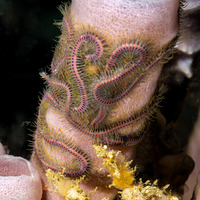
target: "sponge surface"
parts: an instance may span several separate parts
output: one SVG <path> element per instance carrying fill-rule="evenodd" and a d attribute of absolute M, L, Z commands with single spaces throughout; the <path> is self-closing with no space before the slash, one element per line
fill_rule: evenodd
<path fill-rule="evenodd" d="M 133 35 L 138 34 L 146 36 L 156 42 L 158 46 L 161 46 L 169 41 L 176 35 L 178 30 L 177 19 L 178 12 L 177 12 L 179 5 L 179 0 L 126 0 L 95 0 L 91 1 L 87 0 L 77 1 L 79 0 L 72 0 L 72 11 L 75 15 L 75 20 L 82 23 L 88 23 L 103 32 L 106 31 L 113 37 L 117 37 L 117 35 Z"/>

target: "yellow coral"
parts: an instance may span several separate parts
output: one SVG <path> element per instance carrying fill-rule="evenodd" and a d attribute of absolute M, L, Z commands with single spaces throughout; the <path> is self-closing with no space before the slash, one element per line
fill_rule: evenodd
<path fill-rule="evenodd" d="M 148 181 L 144 183 L 143 183 L 141 179 L 138 184 L 136 184 L 131 187 L 125 189 L 121 192 L 121 200 L 133 200 L 131 199 L 138 200 L 179 200 L 181 199 L 176 196 L 172 196 L 171 194 L 167 193 L 166 189 L 170 186 L 168 185 L 167 185 L 160 189 L 157 185 L 157 180 L 152 184 Z"/>
<path fill-rule="evenodd" d="M 139 185 L 135 185 L 132 187 L 124 189 L 121 193 L 121 200 L 133 200 L 131 199 L 138 200 L 179 200 L 179 198 L 175 196 L 170 196 L 172 195 L 168 194 L 167 193 L 164 189 L 160 189 L 156 186 L 154 185 L 150 185 L 146 186 L 142 184 L 137 184 Z"/>
<path fill-rule="evenodd" d="M 119 189 L 124 191 L 118 193 L 121 193 L 122 200 L 175 200 L 179 200 L 179 198 L 170 194 L 167 193 L 166 190 L 169 186 L 170 185 L 167 185 L 160 189 L 157 185 L 157 180 L 152 183 L 154 184 L 151 184 L 149 180 L 144 183 L 140 179 L 139 183 L 136 183 L 135 176 L 136 167 L 134 170 L 129 166 L 131 162 L 125 162 L 125 158 L 123 156 L 119 161 L 118 155 L 121 151 L 116 152 L 112 150 L 111 151 L 107 151 L 107 147 L 105 144 L 104 146 L 100 145 L 93 145 L 94 149 L 96 150 L 97 156 L 103 158 L 103 164 L 108 170 L 113 180 L 112 184 L 109 186 L 113 186 Z"/>
<path fill-rule="evenodd" d="M 112 185 L 110 185 L 110 187 L 113 186 L 120 190 L 124 189 L 128 187 L 131 187 L 135 179 L 134 178 L 134 170 L 131 169 L 129 165 L 130 165 L 130 162 L 125 162 L 125 160 L 123 157 L 122 160 L 120 160 L 118 158 L 119 150 L 117 153 L 113 150 L 109 151 L 105 150 L 107 149 L 107 146 L 105 144 L 104 146 L 98 145 L 93 145 L 94 149 L 96 150 L 97 156 L 103 158 L 103 164 L 108 170 L 113 180 Z"/>
<path fill-rule="evenodd" d="M 59 193 L 60 195 L 65 197 L 65 200 L 91 200 L 91 198 L 87 196 L 85 192 L 81 189 L 80 190 L 79 184 L 84 180 L 84 176 L 79 179 L 73 180 L 71 180 L 63 175 L 63 173 L 59 172 L 55 172 L 50 169 L 46 170 L 46 176 L 48 180 L 52 183 L 55 188 L 55 191 Z"/>
<path fill-rule="evenodd" d="M 141 179 L 137 184 L 135 179 L 135 175 L 136 167 L 134 170 L 129 166 L 131 162 L 125 162 L 125 158 L 123 156 L 119 159 L 118 154 L 119 156 L 120 151 L 116 152 L 112 150 L 107 152 L 107 145 L 102 146 L 97 145 L 93 145 L 94 149 L 96 150 L 97 156 L 103 158 L 103 164 L 108 170 L 113 181 L 110 187 L 113 186 L 122 191 L 121 192 L 121 200 L 175 200 L 179 200 L 179 198 L 167 193 L 166 189 L 170 186 L 168 185 L 160 189 L 157 185 L 157 180 L 152 183 L 151 185 L 150 181 L 146 181 L 144 184 Z M 58 192 L 61 196 L 65 197 L 65 200 L 92 200 L 81 188 L 80 190 L 79 184 L 84 181 L 84 176 L 79 179 L 71 180 L 65 176 L 60 172 L 55 172 L 50 169 L 46 170 L 46 176 L 55 188 L 55 192 Z M 108 200 L 106 197 L 101 200 Z"/>

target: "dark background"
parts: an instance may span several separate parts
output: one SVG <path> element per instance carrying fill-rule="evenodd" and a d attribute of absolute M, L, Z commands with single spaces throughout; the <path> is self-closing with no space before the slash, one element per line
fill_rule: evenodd
<path fill-rule="evenodd" d="M 61 21 L 62 17 L 58 7 L 62 2 L 58 0 L 51 1 L 43 0 L 0 0 L 0 65 L 1 69 L 0 74 L 0 97 L 1 101 L 0 116 L 0 141 L 8 149 L 10 154 L 26 157 L 30 155 L 29 149 L 31 149 L 29 140 L 32 140 L 32 135 L 35 128 L 35 123 L 39 104 L 39 100 L 42 94 L 44 86 L 43 82 L 39 75 L 40 72 L 47 69 L 50 65 L 53 55 L 53 51 L 56 44 L 57 38 L 60 34 L 59 28 L 54 25 L 55 20 Z"/>

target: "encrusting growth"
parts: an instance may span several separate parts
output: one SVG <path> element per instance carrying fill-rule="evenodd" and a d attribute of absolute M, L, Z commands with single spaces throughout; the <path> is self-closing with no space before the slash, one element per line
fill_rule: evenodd
<path fill-rule="evenodd" d="M 84 177 L 79 178 L 81 179 L 71 180 L 65 176 L 64 176 L 63 172 L 55 172 L 50 169 L 49 169 L 47 170 L 46 171 L 46 177 L 47 177 L 50 182 L 51 180 L 52 185 L 46 186 L 47 188 L 49 187 L 50 189 L 53 185 L 55 188 L 54 192 L 56 192 L 58 193 L 66 199 L 64 200 L 92 200 L 89 196 L 88 197 L 84 191 L 80 189 L 79 185 L 84 179 Z M 64 169 L 63 170 L 64 172 Z"/>
<path fill-rule="evenodd" d="M 153 182 L 153 184 L 150 183 L 150 181 L 146 181 L 144 184 L 141 179 L 138 183 L 135 178 L 136 167 L 133 169 L 130 167 L 131 161 L 127 162 L 126 163 L 125 158 L 119 159 L 118 154 L 120 154 L 120 151 L 116 153 L 112 150 L 111 151 L 107 151 L 107 145 L 103 146 L 93 145 L 96 151 L 98 157 L 104 158 L 103 159 L 103 165 L 107 168 L 109 172 L 109 176 L 113 177 L 112 178 L 112 183 L 109 187 L 113 186 L 114 187 L 122 191 L 118 192 L 121 194 L 122 200 L 153 200 L 157 199 L 164 200 L 180 200 L 180 198 L 176 196 L 171 195 L 167 190 L 169 188 L 169 184 L 160 189 L 157 184 L 157 180 Z"/>
<path fill-rule="evenodd" d="M 132 170 L 129 166 L 132 161 L 127 162 L 126 163 L 125 158 L 119 160 L 118 155 L 120 152 L 119 150 L 116 154 L 116 152 L 112 150 L 111 151 L 107 151 L 107 147 L 106 145 L 104 146 L 93 145 L 94 149 L 96 150 L 97 154 L 98 157 L 103 158 L 103 165 L 108 169 L 109 173 L 108 177 L 109 176 L 111 176 L 113 180 L 112 179 L 112 183 L 109 187 L 113 186 L 118 189 L 122 190 L 131 186 L 132 186 L 134 181 L 135 181 L 134 176 L 134 170 Z"/>
<path fill-rule="evenodd" d="M 112 184 L 108 187 L 114 187 L 120 190 L 118 194 L 121 194 L 122 200 L 153 200 L 157 199 L 164 200 L 180 200 L 180 198 L 176 196 L 170 194 L 169 190 L 168 192 L 169 184 L 160 189 L 157 184 L 157 180 L 152 183 L 151 185 L 150 181 L 146 181 L 144 184 L 141 179 L 138 183 L 135 178 L 136 166 L 134 170 L 130 167 L 131 161 L 126 162 L 123 156 L 121 161 L 118 156 L 121 152 L 108 151 L 106 145 L 102 146 L 103 145 L 93 145 L 98 157 L 103 158 L 103 165 L 107 168 L 109 172 L 108 176 L 112 177 Z M 79 179 L 71 180 L 65 176 L 65 169 L 63 168 L 62 172 L 55 172 L 50 169 L 46 170 L 46 176 L 52 184 L 45 187 L 50 188 L 54 185 L 54 192 L 58 193 L 66 199 L 64 200 L 92 200 L 90 196 L 85 193 L 80 187 L 80 183 L 84 181 L 85 176 L 80 177 Z M 95 193 L 98 188 L 90 192 Z M 105 197 L 101 200 L 107 200 Z"/>

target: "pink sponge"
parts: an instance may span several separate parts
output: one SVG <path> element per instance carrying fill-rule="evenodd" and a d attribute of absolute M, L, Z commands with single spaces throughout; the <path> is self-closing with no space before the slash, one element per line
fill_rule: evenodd
<path fill-rule="evenodd" d="M 40 200 L 42 197 L 42 186 L 40 178 L 37 171 L 29 161 L 22 158 L 9 155 L 1 155 L 0 158 L 0 199 L 3 200 Z"/>

